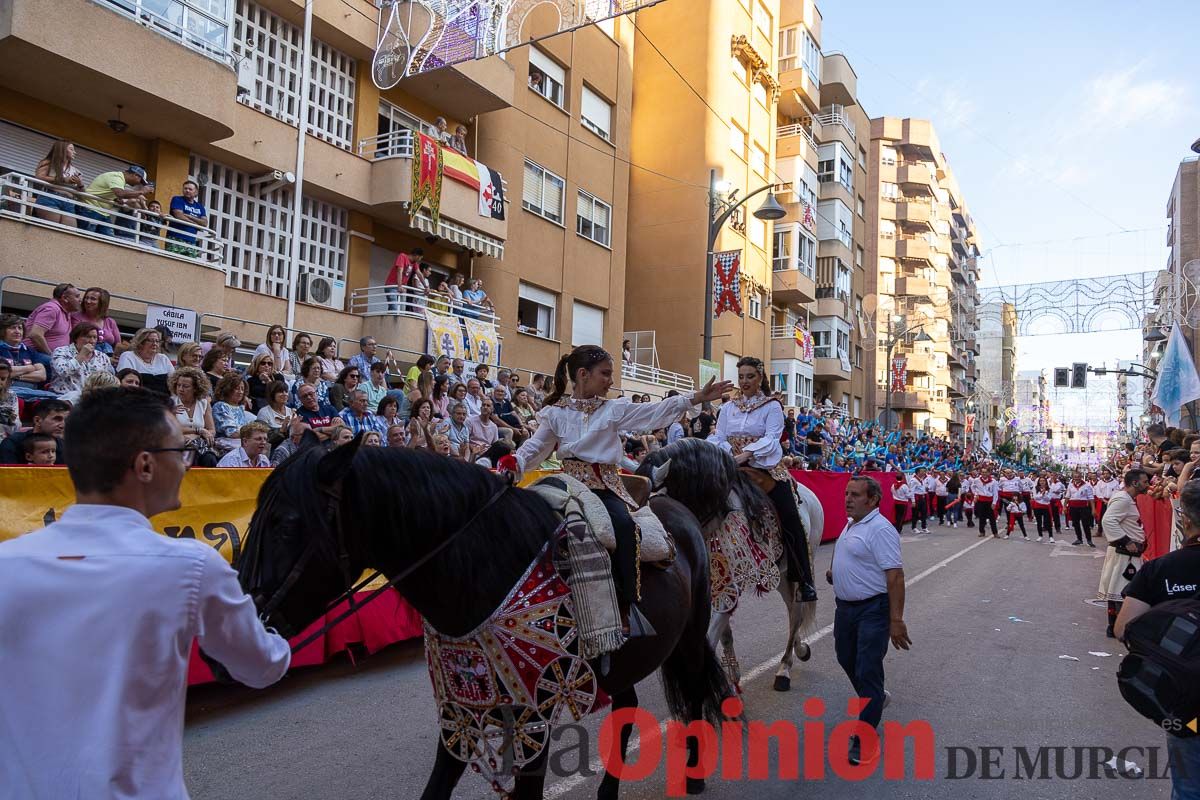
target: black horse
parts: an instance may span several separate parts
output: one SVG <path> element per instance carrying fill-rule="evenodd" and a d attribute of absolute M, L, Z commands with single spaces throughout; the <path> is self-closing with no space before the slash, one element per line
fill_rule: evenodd
<path fill-rule="evenodd" d="M 299 452 L 274 471 L 262 487 L 249 531 L 248 548 L 238 564 L 239 579 L 260 610 L 267 609 L 267 623 L 289 638 L 306 628 L 366 569 L 377 569 L 390 577 L 399 576 L 432 552 L 439 551 L 396 584 L 397 589 L 438 633 L 458 637 L 473 631 L 498 608 L 558 528 L 560 519 L 536 493 L 509 486 L 504 479 L 480 467 L 411 449 L 359 448 L 357 440 L 329 452 L 316 448 Z M 594 663 L 599 685 L 612 699 L 614 709 L 637 706 L 636 684 L 660 668 L 670 712 L 681 721 L 720 721 L 720 703 L 731 691 L 706 636 L 710 615 L 708 557 L 695 516 L 678 502 L 665 497 L 652 499 L 650 507 L 676 539 L 677 558 L 670 568 L 642 570 L 642 608 L 658 635 L 631 640 L 611 655 L 605 673 Z M 466 765 L 439 743 L 433 771 L 421 797 L 425 800 L 449 799 Z M 512 798 L 542 798 L 547 747 L 516 777 Z M 606 772 L 598 792 L 599 798 L 617 798 L 618 778 Z M 703 780 L 688 780 L 689 792 L 703 790 Z M 626 726 L 620 737 L 623 753 L 633 726 Z M 690 765 L 695 763 L 698 747 L 689 740 Z"/>

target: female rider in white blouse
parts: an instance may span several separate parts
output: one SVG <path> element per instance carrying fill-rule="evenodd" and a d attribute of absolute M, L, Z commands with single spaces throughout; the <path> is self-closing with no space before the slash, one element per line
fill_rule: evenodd
<path fill-rule="evenodd" d="M 658 403 L 635 404 L 624 398 L 606 399 L 613 382 L 614 360 L 602 347 L 584 344 L 560 359 L 554 377 L 555 385 L 538 414 L 539 427 L 512 457 L 501 458 L 500 468 L 520 472 L 540 465 L 556 447 L 565 472 L 589 486 L 604 504 L 612 519 L 617 543 L 613 563 L 621 609 L 636 623 L 644 623 L 637 609 L 636 563 L 637 553 L 635 526 L 630 514 L 636 505 L 621 482 L 618 468 L 624 454 L 619 431 L 662 428 L 676 420 L 692 405 L 715 399 L 731 388 L 730 382 L 709 383 L 690 397 L 676 395 Z M 640 625 L 633 624 L 630 633 L 637 635 Z M 574 390 L 567 394 L 568 375 Z"/>
<path fill-rule="evenodd" d="M 740 395 L 730 402 L 722 403 L 715 430 L 708 440 L 730 452 L 741 469 L 752 472 L 751 477 L 767 494 L 777 510 L 787 561 L 789 578 L 799 583 L 798 599 L 802 601 L 817 600 L 806 538 L 792 486 L 793 479 L 781 462 L 783 455 L 781 440 L 784 428 L 784 413 L 781 401 L 770 395 L 763 362 L 755 357 L 745 357 L 737 362 Z"/>

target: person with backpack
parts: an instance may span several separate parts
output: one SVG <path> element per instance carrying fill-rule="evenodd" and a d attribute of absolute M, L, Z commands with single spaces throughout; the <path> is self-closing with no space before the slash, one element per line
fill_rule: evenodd
<path fill-rule="evenodd" d="M 1107 601 L 1108 621 L 1106 635 L 1110 638 L 1115 638 L 1114 625 L 1122 605 L 1123 592 L 1142 565 L 1141 556 L 1147 546 L 1136 498 L 1149 489 L 1149 474 L 1140 469 L 1132 469 L 1124 474 L 1124 488 L 1111 494 L 1106 501 L 1106 517 L 1111 512 L 1108 529 L 1103 532 L 1108 545 L 1099 585 L 1099 599 Z"/>
<path fill-rule="evenodd" d="M 1122 663 L 1119 678 L 1123 697 L 1142 714 L 1156 720 L 1167 732 L 1167 746 L 1173 786 L 1172 798 L 1200 799 L 1200 736 L 1195 736 L 1183 725 L 1200 713 L 1194 680 L 1187 675 L 1195 673 L 1200 649 L 1196 642 L 1172 640 L 1167 653 L 1160 642 L 1171 637 L 1169 631 L 1180 626 L 1193 629 L 1200 614 L 1200 483 L 1190 481 L 1180 490 L 1179 509 L 1183 520 L 1184 546 L 1145 563 L 1131 579 L 1114 626 L 1115 634 L 1131 651 Z M 1112 501 L 1105 515 L 1112 529 L 1117 527 Z M 1146 689 L 1167 684 L 1161 693 Z"/>

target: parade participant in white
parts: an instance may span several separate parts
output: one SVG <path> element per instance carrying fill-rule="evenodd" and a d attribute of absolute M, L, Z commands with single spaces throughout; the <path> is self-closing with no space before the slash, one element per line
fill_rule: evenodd
<path fill-rule="evenodd" d="M 1066 489 L 1066 498 L 1071 521 L 1076 535 L 1076 541 L 1071 544 L 1076 547 L 1084 543 L 1083 539 L 1085 535 L 1088 546 L 1095 547 L 1092 538 L 1092 532 L 1093 518 L 1092 507 L 1095 497 L 1093 488 L 1076 473 L 1073 479 Z"/>
<path fill-rule="evenodd" d="M 781 437 L 784 429 L 784 413 L 782 403 L 770 393 L 763 362 L 755 357 L 744 357 L 737 362 L 739 394 L 732 402 L 723 405 L 714 431 L 709 440 L 731 453 L 741 469 L 745 470 L 770 498 L 779 518 L 782 537 L 788 559 L 788 575 L 799 577 L 799 601 L 806 602 L 817 600 L 806 539 L 792 486 L 793 479 L 782 463 Z"/>
<path fill-rule="evenodd" d="M 932 495 L 935 499 L 935 503 L 936 511 L 940 525 L 945 526 L 946 509 L 948 498 L 948 488 L 947 490 L 948 479 L 945 474 L 938 474 L 935 479 L 932 475 L 927 481 L 927 491 L 929 491 L 928 482 L 932 479 Z"/>
<path fill-rule="evenodd" d="M 1103 519 L 1110 501 L 1114 494 L 1122 490 L 1122 482 L 1116 479 L 1110 469 L 1104 468 L 1101 472 L 1101 476 L 1094 486 L 1094 491 L 1097 502 L 1097 527 L 1103 534 Z"/>
<path fill-rule="evenodd" d="M 914 476 L 910 479 L 908 484 L 913 496 L 912 520 L 910 529 L 912 533 L 929 533 L 927 526 L 928 508 L 928 491 L 925 480 L 927 476 L 923 468 L 917 470 Z M 920 521 L 920 530 L 916 527 Z"/>
<path fill-rule="evenodd" d="M 985 467 L 981 476 L 972 481 L 971 490 L 974 496 L 976 517 L 978 521 L 979 537 L 985 537 L 985 523 L 990 523 L 993 537 L 998 537 L 996 517 L 999 507 L 999 483 L 993 479 L 989 468 Z"/>
<path fill-rule="evenodd" d="M 898 533 L 902 532 L 905 517 L 913 501 L 913 494 L 905 478 L 902 473 L 898 473 L 891 489 L 894 505 L 894 525 Z"/>
<path fill-rule="evenodd" d="M 1125 590 L 1142 565 L 1142 554 L 1147 546 L 1136 498 L 1149 489 L 1149 475 L 1144 470 L 1132 469 L 1124 475 L 1124 487 L 1112 495 L 1106 516 L 1109 520 L 1108 528 L 1103 532 L 1108 544 L 1101 575 L 1098 596 L 1107 603 L 1108 620 L 1106 633 L 1109 638 L 1115 638 L 1114 625 L 1120 612 Z"/>
<path fill-rule="evenodd" d="M 1050 517 L 1055 533 L 1061 533 L 1061 529 L 1063 512 L 1063 507 L 1062 503 L 1066 493 L 1066 486 L 1059 477 L 1058 475 L 1051 475 L 1048 486 L 1051 499 L 1050 510 Z"/>
<path fill-rule="evenodd" d="M 1036 483 L 1031 474 L 1027 473 L 1020 478 L 1021 490 L 1021 497 L 1027 508 L 1027 515 L 1029 519 L 1033 519 L 1033 511 L 1032 496 Z"/>
<path fill-rule="evenodd" d="M 1043 530 L 1049 537 L 1049 544 L 1055 544 L 1054 531 L 1050 518 L 1050 513 L 1052 498 L 1048 485 L 1045 478 L 1039 478 L 1035 483 L 1034 489 L 1031 498 L 1031 502 L 1037 526 L 1038 535 L 1037 542 L 1043 542 Z"/>
<path fill-rule="evenodd" d="M 265 630 L 232 569 L 214 548 L 196 540 L 158 535 L 147 518 L 180 507 L 179 487 L 194 454 L 165 400 L 141 389 L 113 388 L 86 396 L 69 416 L 64 435 L 77 499 L 58 522 L 0 545 L 0 579 L 5 599 L 0 605 L 0 672 L 6 682 L 0 698 L 5 744 L 0 750 L 0 798 L 155 798 L 186 800 L 181 757 L 187 670 L 194 640 L 243 684 L 260 688 L 281 679 L 291 660 L 287 641 Z"/>
<path fill-rule="evenodd" d="M 584 344 L 559 360 L 554 377 L 555 387 L 537 416 L 539 424 L 535 433 L 513 455 L 500 458 L 499 468 L 519 474 L 542 463 L 556 447 L 565 472 L 589 486 L 602 501 L 612 518 L 616 539 L 613 570 L 623 611 L 627 612 L 630 636 L 651 631 L 636 605 L 638 548 L 635 525 L 629 512 L 637 507 L 620 480 L 618 467 L 623 457 L 620 430 L 651 430 L 668 426 L 694 404 L 715 400 L 733 387 L 729 381 L 716 383 L 712 380 L 691 396 L 674 396 L 657 403 L 635 404 L 624 398 L 609 400 L 606 396 L 613 383 L 613 358 L 601 347 Z M 567 395 L 568 378 L 574 390 Z"/>

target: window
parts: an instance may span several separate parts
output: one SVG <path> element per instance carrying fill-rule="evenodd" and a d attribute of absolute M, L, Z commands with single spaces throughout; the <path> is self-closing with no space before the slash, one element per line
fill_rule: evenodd
<path fill-rule="evenodd" d="M 794 26 L 780 30 L 778 40 L 778 70 L 782 73 L 796 69 L 799 65 L 797 54 L 797 39 L 798 27 Z"/>
<path fill-rule="evenodd" d="M 746 135 L 736 123 L 730 124 L 730 136 L 729 141 L 731 151 L 735 153 L 738 157 L 744 160 L 746 157 Z"/>
<path fill-rule="evenodd" d="M 898 184 L 887 182 L 881 182 L 881 196 L 888 199 L 895 199 L 899 197 L 899 189 Z"/>
<path fill-rule="evenodd" d="M 843 265 L 839 262 L 837 267 L 836 278 L 836 297 L 845 302 L 849 302 L 851 290 L 851 274 L 849 268 Z"/>
<path fill-rule="evenodd" d="M 561 225 L 563 221 L 563 198 L 565 183 L 563 179 L 529 160 L 525 164 L 522 207 L 526 210 Z"/>
<path fill-rule="evenodd" d="M 838 178 L 840 183 L 848 190 L 853 191 L 853 172 L 854 168 L 853 163 L 843 158 L 839 158 L 839 173 Z"/>
<path fill-rule="evenodd" d="M 414 145 L 413 135 L 405 131 L 423 132 L 425 128 L 422 120 L 405 110 L 386 101 L 380 100 L 377 124 L 378 139 L 374 151 L 374 158 L 401 157 L 412 157 Z"/>
<path fill-rule="evenodd" d="M 866 151 L 860 146 L 858 154 L 858 162 L 861 168 L 865 170 L 867 169 Z"/>
<path fill-rule="evenodd" d="M 767 246 L 767 226 L 765 221 L 751 215 L 747 218 L 747 238 L 752 244 L 761 249 L 765 250 Z"/>
<path fill-rule="evenodd" d="M 144 23 L 160 34 L 179 41 L 186 46 L 197 50 L 209 57 L 222 62 L 228 62 L 228 28 L 226 0 L 177 0 L 169 7 L 165 1 L 153 4 L 143 1 L 135 4 L 135 0 L 103 0 L 111 7 Z"/>
<path fill-rule="evenodd" d="M 818 161 L 818 182 L 823 183 L 832 182 L 834 179 L 834 169 L 835 161 L 832 159 Z"/>
<path fill-rule="evenodd" d="M 856 247 L 856 255 L 855 260 L 856 266 L 861 267 L 863 266 L 864 255 L 864 251 L 862 247 Z"/>
<path fill-rule="evenodd" d="M 736 52 L 731 57 L 731 72 L 741 85 L 745 85 L 747 81 L 747 67 Z"/>
<path fill-rule="evenodd" d="M 765 108 L 768 104 L 767 86 L 761 81 L 757 80 L 752 84 L 752 95 L 757 102 Z"/>
<path fill-rule="evenodd" d="M 564 69 L 538 49 L 531 46 L 529 52 L 529 85 L 531 89 L 555 105 L 561 108 L 565 107 L 565 91 L 566 75 Z"/>
<path fill-rule="evenodd" d="M 815 275 L 815 264 L 817 248 L 817 242 L 801 232 L 799 239 L 798 248 L 797 268 L 806 275 L 811 278 Z"/>
<path fill-rule="evenodd" d="M 606 247 L 610 246 L 611 224 L 611 206 L 589 194 L 579 191 L 578 198 L 577 233 L 581 236 Z"/>
<path fill-rule="evenodd" d="M 822 56 L 820 48 L 806 28 L 802 33 L 803 57 L 805 69 L 809 72 L 813 80 L 818 86 L 820 85 Z"/>
<path fill-rule="evenodd" d="M 881 164 L 885 166 L 895 166 L 897 162 L 897 152 L 894 147 L 881 147 Z"/>
<path fill-rule="evenodd" d="M 839 328 L 836 332 L 837 353 L 839 357 L 845 356 L 849 356 L 849 333 Z"/>
<path fill-rule="evenodd" d="M 812 330 L 812 334 L 814 342 L 814 358 L 833 358 L 832 352 L 831 341 L 832 335 L 830 330 Z"/>
<path fill-rule="evenodd" d="M 774 239 L 772 259 L 772 265 L 773 271 L 781 271 L 794 268 L 791 260 L 794 231 L 791 227 L 784 229 L 776 229 L 774 233 Z"/>
<path fill-rule="evenodd" d="M 761 292 L 754 291 L 749 294 L 748 303 L 749 309 L 749 314 L 753 319 L 761 321 L 763 318 L 763 300 Z"/>
<path fill-rule="evenodd" d="M 766 150 L 757 143 L 754 143 L 751 149 L 751 166 L 759 175 L 767 176 L 767 160 L 768 156 Z"/>
<path fill-rule="evenodd" d="M 522 281 L 519 285 L 518 320 L 518 331 L 547 338 L 554 338 L 557 303 L 557 295 Z"/>
<path fill-rule="evenodd" d="M 580 302 L 576 300 L 573 305 L 572 316 L 572 346 L 579 346 L 588 344 L 597 345 L 603 345 L 604 321 L 605 313 L 603 309 Z"/>
<path fill-rule="evenodd" d="M 857 213 L 859 217 L 865 217 L 865 202 L 863 196 L 857 196 Z"/>
<path fill-rule="evenodd" d="M 754 24 L 757 30 L 769 39 L 772 39 L 772 18 L 770 13 L 760 0 L 755 5 L 753 11 Z"/>
<path fill-rule="evenodd" d="M 880 239 L 894 239 L 896 232 L 896 226 L 894 221 L 890 220 L 882 219 L 879 223 Z"/>
<path fill-rule="evenodd" d="M 855 345 L 854 352 L 853 365 L 861 369 L 863 360 L 863 347 Z"/>
<path fill-rule="evenodd" d="M 612 105 L 585 85 L 582 90 L 581 105 L 581 123 L 591 131 L 607 141 L 611 141 Z"/>

